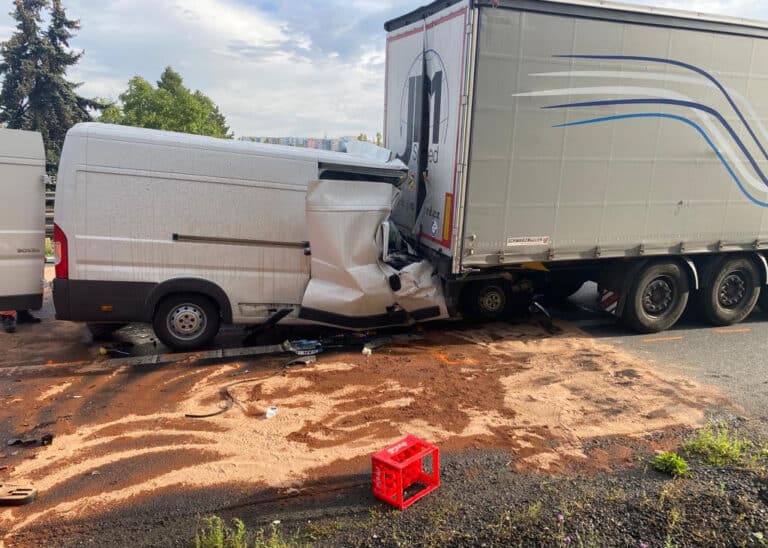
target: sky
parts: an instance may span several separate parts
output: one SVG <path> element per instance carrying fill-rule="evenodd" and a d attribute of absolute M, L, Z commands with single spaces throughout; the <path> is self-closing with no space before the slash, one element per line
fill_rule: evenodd
<path fill-rule="evenodd" d="M 86 53 L 70 74 L 71 79 L 82 82 L 82 95 L 116 100 L 132 76 L 139 75 L 154 83 L 165 66 L 171 66 L 183 75 L 186 85 L 209 95 L 221 108 L 236 136 L 294 136 L 335 137 L 382 131 L 385 47 L 384 22 L 422 5 L 424 0 L 63 0 L 69 16 L 81 20 L 82 29 L 72 45 Z M 768 3 L 764 0 L 645 0 L 638 3 L 756 19 L 768 20 Z M 0 42 L 12 34 L 11 0 L 0 0 Z"/>

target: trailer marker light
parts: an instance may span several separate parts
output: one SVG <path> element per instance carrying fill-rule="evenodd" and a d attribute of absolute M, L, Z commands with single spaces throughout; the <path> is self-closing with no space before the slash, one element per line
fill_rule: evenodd
<path fill-rule="evenodd" d="M 102 312 L 112 312 L 113 310 L 113 306 L 111 305 L 102 305 L 100 308 Z"/>

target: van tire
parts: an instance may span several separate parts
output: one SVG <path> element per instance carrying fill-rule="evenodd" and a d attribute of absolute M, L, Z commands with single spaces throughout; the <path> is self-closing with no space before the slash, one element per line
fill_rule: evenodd
<path fill-rule="evenodd" d="M 633 330 L 640 333 L 658 333 L 674 326 L 686 310 L 689 298 L 690 287 L 687 275 L 679 263 L 671 262 L 650 263 L 638 272 L 629 290 L 622 319 L 623 323 Z"/>
<path fill-rule="evenodd" d="M 699 310 L 704 318 L 713 325 L 718 326 L 732 325 L 741 322 L 754 310 L 761 293 L 761 281 L 758 269 L 754 262 L 744 257 L 723 259 L 714 269 L 706 286 L 699 291 L 696 297 Z"/>
<path fill-rule="evenodd" d="M 166 297 L 158 304 L 153 319 L 153 327 L 156 335 L 161 342 L 173 350 L 182 351 L 191 351 L 208 345 L 217 335 L 221 324 L 220 310 L 213 300 L 201 294 L 175 294 Z"/>

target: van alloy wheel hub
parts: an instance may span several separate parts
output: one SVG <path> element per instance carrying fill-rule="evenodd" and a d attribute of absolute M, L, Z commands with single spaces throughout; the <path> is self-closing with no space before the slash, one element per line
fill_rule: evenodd
<path fill-rule="evenodd" d="M 178 306 L 172 310 L 168 317 L 168 328 L 175 337 L 185 340 L 190 340 L 195 338 L 207 327 L 207 319 L 205 313 L 199 306 L 192 304 L 184 304 Z"/>
<path fill-rule="evenodd" d="M 741 272 L 733 272 L 726 277 L 721 284 L 718 291 L 718 300 L 721 306 L 725 308 L 735 308 L 743 301 L 746 295 L 746 282 Z"/>

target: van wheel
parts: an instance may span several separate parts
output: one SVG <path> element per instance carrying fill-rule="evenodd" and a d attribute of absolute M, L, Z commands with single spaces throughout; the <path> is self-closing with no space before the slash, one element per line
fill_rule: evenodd
<path fill-rule="evenodd" d="M 712 272 L 712 276 L 707 286 L 698 293 L 697 298 L 700 311 L 706 320 L 715 326 L 725 326 L 741 322 L 753 311 L 760 297 L 761 290 L 759 273 L 755 264 L 747 258 L 734 258 L 722 261 Z"/>
<path fill-rule="evenodd" d="M 680 319 L 686 308 L 689 298 L 689 284 L 687 276 L 679 264 L 672 262 L 650 263 L 640 271 L 631 286 L 622 319 L 627 326 L 640 333 L 654 333 L 666 330 L 671 327 Z"/>
<path fill-rule="evenodd" d="M 161 301 L 156 310 L 153 320 L 154 331 L 160 341 L 172 349 L 182 351 L 188 351 L 200 348 L 210 343 L 218 333 L 220 326 L 220 313 L 215 303 L 209 298 L 199 294 L 178 294 L 167 297 Z"/>
<path fill-rule="evenodd" d="M 508 303 L 508 297 L 505 285 L 497 281 L 490 281 L 475 283 L 468 287 L 465 294 L 464 305 L 464 312 L 471 320 L 488 321 L 495 321 L 501 319 L 506 314 Z"/>

